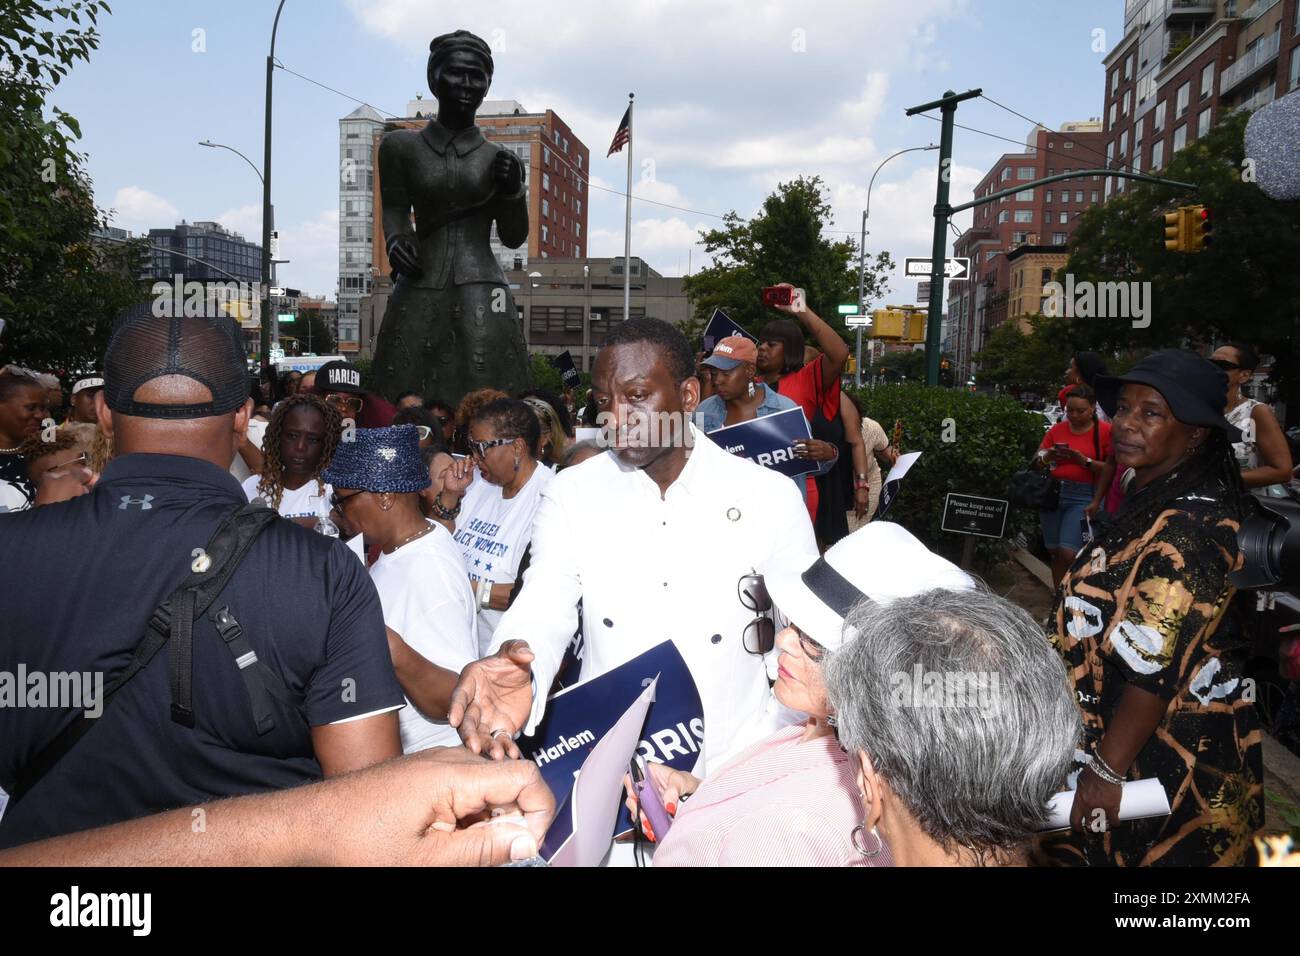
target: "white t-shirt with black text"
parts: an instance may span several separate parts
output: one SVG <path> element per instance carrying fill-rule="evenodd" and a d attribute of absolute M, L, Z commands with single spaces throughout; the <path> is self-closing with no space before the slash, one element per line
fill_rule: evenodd
<path fill-rule="evenodd" d="M 296 490 L 282 489 L 281 500 L 277 510 L 282 517 L 291 518 L 309 517 L 318 518 L 329 513 L 332 487 L 328 482 L 322 483 L 312 478 Z M 261 475 L 252 475 L 242 483 L 242 488 L 249 501 L 262 495 L 257 489 L 261 479 Z"/>
<path fill-rule="evenodd" d="M 544 490 L 555 477 L 552 471 L 539 463 L 528 481 L 512 499 L 504 499 L 502 488 L 477 477 L 466 491 L 456 523 L 455 539 L 463 555 L 465 568 L 473 582 L 486 581 L 501 583 L 517 581 L 522 555 L 531 539 L 533 523 Z M 504 611 L 483 608 L 479 613 L 478 633 L 480 650 L 486 648 Z"/>
<path fill-rule="evenodd" d="M 385 624 L 401 636 L 404 642 L 430 662 L 458 673 L 479 654 L 475 633 L 475 604 L 459 551 L 445 527 L 433 522 L 433 530 L 387 554 L 382 554 L 369 570 L 382 604 Z M 411 753 L 437 746 L 461 746 L 460 734 L 446 723 L 433 721 L 419 711 L 409 700 L 398 716 L 403 753 Z"/>

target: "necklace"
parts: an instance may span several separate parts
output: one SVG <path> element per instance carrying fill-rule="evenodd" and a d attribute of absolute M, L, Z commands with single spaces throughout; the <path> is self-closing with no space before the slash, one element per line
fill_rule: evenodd
<path fill-rule="evenodd" d="M 413 533 L 400 541 L 393 547 L 392 551 L 395 551 L 406 544 L 419 537 L 430 532 L 433 529 L 434 525 L 430 523 L 426 523 L 422 529 Z"/>
<path fill-rule="evenodd" d="M 0 454 L 12 454 L 17 453 L 21 446 L 21 445 L 10 448 L 0 448 Z"/>

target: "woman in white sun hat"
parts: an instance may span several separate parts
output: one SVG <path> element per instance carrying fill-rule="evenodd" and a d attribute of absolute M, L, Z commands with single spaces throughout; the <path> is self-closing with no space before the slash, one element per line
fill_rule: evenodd
<path fill-rule="evenodd" d="M 804 722 L 785 728 L 741 753 L 705 780 L 653 763 L 649 772 L 674 823 L 654 855 L 655 866 L 889 866 L 891 854 L 882 840 L 865 841 L 854 831 L 863 820 L 849 755 L 840 747 L 823 680 L 823 661 L 854 636 L 843 627 L 850 609 L 863 601 L 881 603 L 934 588 L 971 589 L 975 581 L 951 563 L 929 551 L 900 525 L 878 521 L 841 540 L 811 565 L 792 566 L 745 584 L 760 608 L 778 607 L 789 624 L 775 637 L 779 656 L 775 696 L 785 707 L 808 715 Z"/>

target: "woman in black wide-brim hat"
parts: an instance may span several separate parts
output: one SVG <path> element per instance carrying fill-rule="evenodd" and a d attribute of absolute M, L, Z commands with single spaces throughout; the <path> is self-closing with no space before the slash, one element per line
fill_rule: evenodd
<path fill-rule="evenodd" d="M 1083 716 L 1084 738 L 1070 832 L 1044 838 L 1040 851 L 1050 861 L 1084 865 L 1182 865 L 1253 863 L 1253 836 L 1263 822 L 1261 733 L 1249 686 L 1243 679 L 1246 642 L 1225 616 L 1235 591 L 1229 576 L 1239 563 L 1237 538 L 1244 491 L 1230 445 L 1240 434 L 1223 416 L 1227 383 L 1225 373 L 1194 353 L 1166 349 L 1143 360 L 1124 376 L 1097 379 L 1098 398 L 1112 419 L 1115 456 L 1126 483 L 1127 498 L 1113 525 L 1081 550 L 1058 590 L 1052 639 L 1061 652 Z M 1118 818 L 1122 781 L 1158 778 L 1172 806 L 1169 816 L 1122 822 Z"/>

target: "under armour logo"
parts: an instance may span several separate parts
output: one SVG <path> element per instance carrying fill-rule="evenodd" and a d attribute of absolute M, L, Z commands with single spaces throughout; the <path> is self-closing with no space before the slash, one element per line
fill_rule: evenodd
<path fill-rule="evenodd" d="M 141 499 L 134 499 L 128 495 L 121 496 L 121 502 L 118 506 L 119 510 L 125 510 L 131 505 L 138 505 L 141 510 L 150 510 L 152 507 L 151 503 L 154 498 L 152 495 L 147 494 Z"/>

